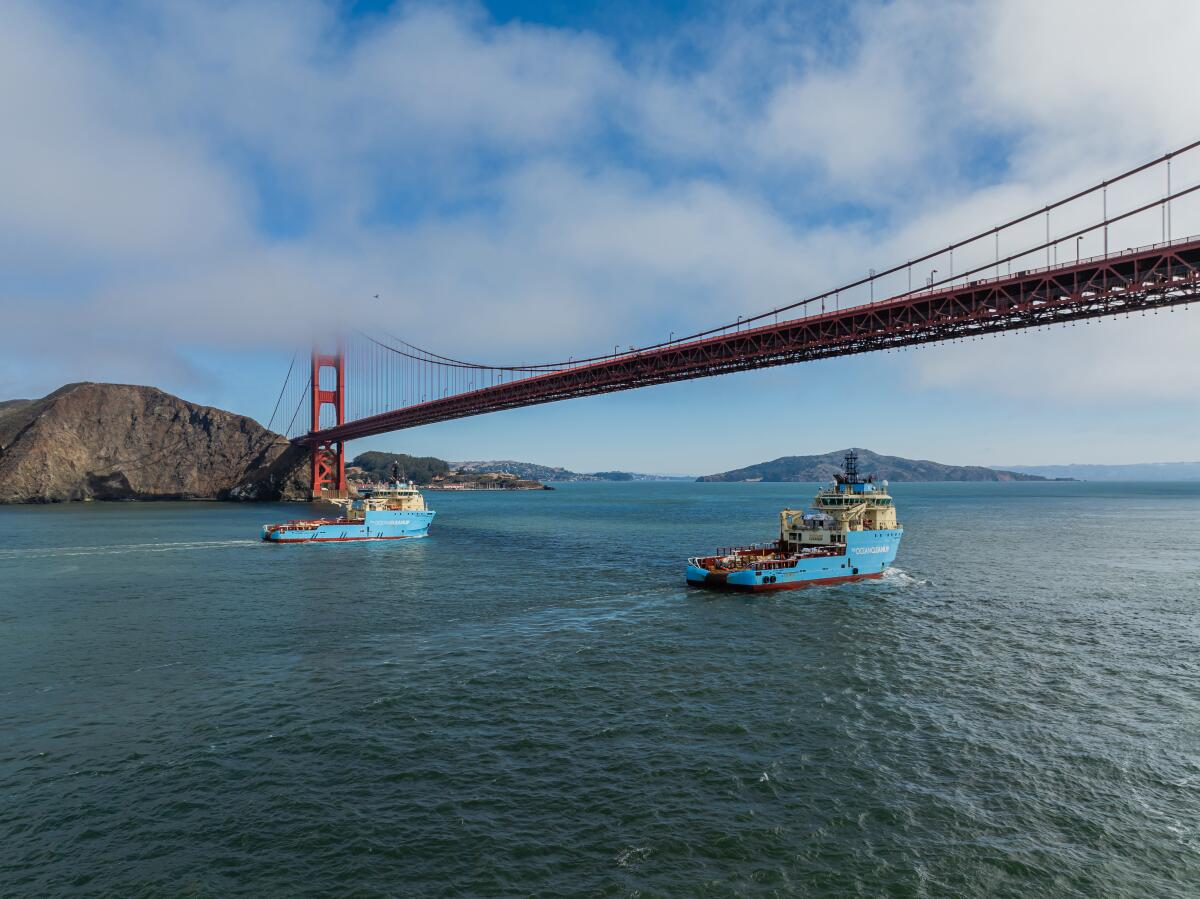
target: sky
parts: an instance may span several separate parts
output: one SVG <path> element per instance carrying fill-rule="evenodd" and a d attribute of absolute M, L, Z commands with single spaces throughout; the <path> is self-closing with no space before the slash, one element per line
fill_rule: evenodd
<path fill-rule="evenodd" d="M 34 397 L 78 379 L 145 384 L 267 421 L 292 356 L 339 321 L 386 331 L 448 355 L 505 363 L 592 355 L 712 326 L 811 295 L 988 227 L 1197 139 L 1200 6 L 1188 0 L 1146 0 L 1136 8 L 1107 0 L 910 0 L 806 3 L 462 2 L 5 0 L 0 18 L 0 397 Z M 697 474 L 849 446 L 958 464 L 1110 463 L 1200 459 L 1200 308 L 961 344 L 795 365 L 487 415 L 373 438 L 350 445 L 467 460 L 510 458 L 572 468 Z M 1173 208 L 1172 235 L 1200 234 L 1200 200 Z M 1159 220 L 1131 222 L 1113 241 L 1133 246 L 1159 240 Z M 1175 188 L 1200 180 L 1200 161 L 1178 160 Z M 1114 205 L 1164 186 L 1138 183 Z"/>

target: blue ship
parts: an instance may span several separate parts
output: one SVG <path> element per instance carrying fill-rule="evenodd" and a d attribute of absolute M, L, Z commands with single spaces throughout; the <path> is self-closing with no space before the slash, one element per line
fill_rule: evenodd
<path fill-rule="evenodd" d="M 791 589 L 881 577 L 896 557 L 904 528 L 897 521 L 893 500 L 887 490 L 887 480 L 877 486 L 873 477 L 861 478 L 857 469 L 857 454 L 852 450 L 845 456 L 843 470 L 829 487 L 819 490 L 809 511 L 785 509 L 780 512 L 780 537 L 776 542 L 721 549 L 715 555 L 689 558 L 686 570 L 687 584 L 712 589 L 755 592 Z"/>
<path fill-rule="evenodd" d="M 275 543 L 310 543 L 408 539 L 425 537 L 436 512 L 427 509 L 423 497 L 413 484 L 396 482 L 382 487 L 361 487 L 353 498 L 331 500 L 346 510 L 342 517 L 310 520 L 298 520 L 264 526 L 262 540 Z"/>

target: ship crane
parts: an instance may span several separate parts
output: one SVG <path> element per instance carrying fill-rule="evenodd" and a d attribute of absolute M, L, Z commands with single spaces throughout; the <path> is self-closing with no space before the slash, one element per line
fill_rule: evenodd
<path fill-rule="evenodd" d="M 842 529 L 848 529 L 850 525 L 851 520 L 861 520 L 869 505 L 867 502 L 863 502 L 844 510 L 838 510 L 835 515 L 838 522 Z"/>

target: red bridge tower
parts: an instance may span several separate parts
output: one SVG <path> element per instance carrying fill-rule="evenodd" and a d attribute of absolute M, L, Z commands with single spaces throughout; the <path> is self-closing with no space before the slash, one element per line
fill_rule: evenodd
<path fill-rule="evenodd" d="M 335 355 L 322 354 L 315 346 L 311 358 L 311 434 L 322 430 L 321 411 L 326 404 L 334 407 L 337 427 L 344 424 L 345 388 L 344 348 L 339 340 Z M 340 440 L 326 440 L 311 444 L 312 495 L 314 499 L 329 494 L 344 497 L 347 491 L 345 472 L 344 442 Z M 336 374 L 333 389 L 322 389 L 320 374 L 324 368 L 332 369 Z"/>

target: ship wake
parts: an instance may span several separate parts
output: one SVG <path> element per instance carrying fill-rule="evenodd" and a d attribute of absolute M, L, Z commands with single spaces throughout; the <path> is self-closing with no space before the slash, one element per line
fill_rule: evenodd
<path fill-rule="evenodd" d="M 881 578 L 873 582 L 876 585 L 888 586 L 894 588 L 905 589 L 929 586 L 932 581 L 914 576 L 900 568 L 892 566 L 886 569 Z"/>
<path fill-rule="evenodd" d="M 120 555 L 134 553 L 166 552 L 249 546 L 257 546 L 262 541 L 238 539 L 236 540 L 171 542 L 69 547 L 34 547 L 0 550 L 0 559 L 30 559 L 109 555 Z"/>

